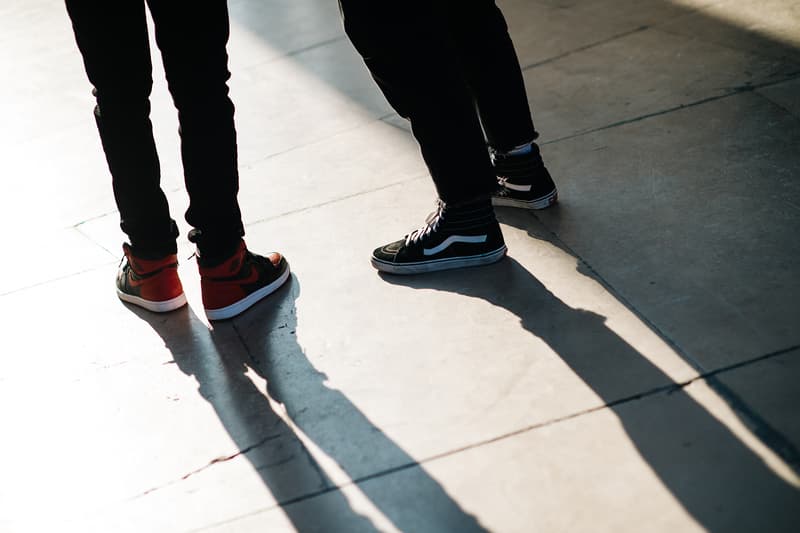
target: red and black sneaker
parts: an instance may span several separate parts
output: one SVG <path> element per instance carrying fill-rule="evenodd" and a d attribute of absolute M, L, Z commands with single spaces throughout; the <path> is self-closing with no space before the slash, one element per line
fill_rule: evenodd
<path fill-rule="evenodd" d="M 124 258 L 117 275 L 116 283 L 118 296 L 122 300 L 154 312 L 167 312 L 180 308 L 187 302 L 177 270 L 178 263 L 176 254 L 169 255 L 156 259 L 145 259 L 134 256 L 130 247 L 127 243 L 123 244 Z"/>
<path fill-rule="evenodd" d="M 232 256 L 220 264 L 212 267 L 205 267 L 199 261 L 199 270 L 201 277 L 202 298 L 207 317 L 211 320 L 221 320 L 231 318 L 243 312 L 262 299 L 274 292 L 286 282 L 290 274 L 288 262 L 278 253 L 271 253 L 266 257 L 251 253 L 242 240 L 237 250 Z"/>

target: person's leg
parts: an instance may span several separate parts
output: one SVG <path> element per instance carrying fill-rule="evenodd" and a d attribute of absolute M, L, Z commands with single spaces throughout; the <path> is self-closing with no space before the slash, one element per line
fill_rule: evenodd
<path fill-rule="evenodd" d="M 467 2 L 452 0 L 437 0 L 433 2 L 439 23 L 448 34 L 453 50 L 471 89 L 489 145 L 499 151 L 508 151 L 534 140 L 538 135 L 534 127 L 518 58 L 509 34 L 504 16 L 493 0 L 471 0 Z"/>
<path fill-rule="evenodd" d="M 97 103 L 94 113 L 106 157 L 112 177 L 114 195 L 120 214 L 121 228 L 128 235 L 134 254 L 155 259 L 176 252 L 177 228 L 170 216 L 166 198 L 160 187 L 160 169 L 152 132 L 149 97 L 152 84 L 151 66 L 143 0 L 117 0 L 110 2 L 99 0 L 66 0 L 66 5 L 89 80 L 93 84 Z"/>
<path fill-rule="evenodd" d="M 244 233 L 237 196 L 239 188 L 236 136 L 233 104 L 229 97 L 228 81 L 230 77 L 226 47 L 229 35 L 229 19 L 225 0 L 207 0 L 200 3 L 188 0 L 147 0 L 155 25 L 156 41 L 161 51 L 169 88 L 179 115 L 183 167 L 190 205 L 186 213 L 186 221 L 196 229 L 189 236 L 197 245 L 199 254 L 205 262 L 219 262 L 234 254 Z"/>
<path fill-rule="evenodd" d="M 487 140 L 498 181 L 498 190 L 493 196 L 493 205 L 540 209 L 545 208 L 557 202 L 556 187 L 542 159 L 538 145 L 534 142 L 538 135 L 534 127 L 519 62 L 511 40 L 505 20 L 494 0 L 472 0 L 468 3 L 451 0 L 434 1 L 438 23 L 446 30 L 451 48 L 470 86 Z"/>
<path fill-rule="evenodd" d="M 371 260 L 374 267 L 384 272 L 399 274 L 411 274 L 492 263 L 505 256 L 506 248 L 489 199 L 497 185 L 470 90 L 448 47 L 427 0 L 388 3 L 369 0 L 340 0 L 346 32 L 389 101 L 398 112 L 409 120 L 437 189 L 440 201 L 436 212 L 429 216 L 424 226 L 402 239 L 375 249 Z"/>
<path fill-rule="evenodd" d="M 400 115 L 408 119 L 435 184 L 440 198 L 448 204 L 454 204 L 489 195 L 496 187 L 494 175 L 485 147 L 482 130 L 473 106 L 472 95 L 463 76 L 447 50 L 439 28 L 434 25 L 429 2 L 413 0 L 389 3 L 370 0 L 340 0 L 346 33 L 389 102 Z"/>
<path fill-rule="evenodd" d="M 229 35 L 229 20 L 226 0 L 207 0 L 200 2 L 185 0 L 147 0 L 155 25 L 156 41 L 161 51 L 169 88 L 179 115 L 182 156 L 186 185 L 191 201 L 185 218 L 194 228 L 188 237 L 197 244 L 203 303 L 209 320 L 220 320 L 234 317 L 275 291 L 290 278 L 289 263 L 278 252 L 260 256 L 249 251 L 243 240 L 244 230 L 237 198 L 239 186 L 234 107 L 229 97 L 227 83 L 230 77 L 226 47 Z"/>

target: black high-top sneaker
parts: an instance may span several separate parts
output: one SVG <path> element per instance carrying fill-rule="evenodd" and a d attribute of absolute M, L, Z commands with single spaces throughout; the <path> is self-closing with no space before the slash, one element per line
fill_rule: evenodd
<path fill-rule="evenodd" d="M 543 162 L 538 145 L 532 142 L 509 152 L 503 152 L 490 148 L 490 155 L 498 180 L 498 190 L 492 195 L 492 205 L 497 206 L 505 206 L 536 210 L 546 208 L 557 202 L 557 189 L 550 175 Z"/>
<path fill-rule="evenodd" d="M 371 262 L 374 267 L 381 271 L 394 274 L 414 274 L 489 264 L 500 260 L 506 255 L 506 248 L 501 231 L 489 199 L 456 206 L 448 206 L 439 199 L 436 211 L 427 216 L 425 225 L 409 234 L 405 238 L 383 246 L 373 252 Z"/>

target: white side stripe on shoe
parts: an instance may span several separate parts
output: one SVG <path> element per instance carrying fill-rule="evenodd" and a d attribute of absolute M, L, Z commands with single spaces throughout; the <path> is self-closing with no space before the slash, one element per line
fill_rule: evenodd
<path fill-rule="evenodd" d="M 487 235 L 483 235 L 473 236 L 451 235 L 438 245 L 432 248 L 425 248 L 423 251 L 425 256 L 435 255 L 443 251 L 455 242 L 472 243 L 482 243 L 487 241 Z"/>
<path fill-rule="evenodd" d="M 504 185 L 503 186 L 511 190 L 523 192 L 527 192 L 531 190 L 532 189 L 532 185 L 519 185 L 506 182 L 502 184 Z"/>

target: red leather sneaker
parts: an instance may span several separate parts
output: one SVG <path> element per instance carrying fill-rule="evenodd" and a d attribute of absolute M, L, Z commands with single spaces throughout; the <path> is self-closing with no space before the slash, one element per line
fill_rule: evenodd
<path fill-rule="evenodd" d="M 116 281 L 118 297 L 122 300 L 154 312 L 167 312 L 180 308 L 187 302 L 177 270 L 178 262 L 175 254 L 152 260 L 139 258 L 133 255 L 130 247 L 127 243 L 122 245 L 125 256 L 118 272 Z"/>
<path fill-rule="evenodd" d="M 201 279 L 202 298 L 207 317 L 211 320 L 221 320 L 231 318 L 243 312 L 259 301 L 275 291 L 286 282 L 290 274 L 288 262 L 278 253 L 271 253 L 266 257 L 250 253 L 243 240 L 235 253 L 221 264 L 213 267 L 205 267 L 199 264 Z"/>

